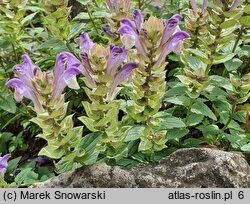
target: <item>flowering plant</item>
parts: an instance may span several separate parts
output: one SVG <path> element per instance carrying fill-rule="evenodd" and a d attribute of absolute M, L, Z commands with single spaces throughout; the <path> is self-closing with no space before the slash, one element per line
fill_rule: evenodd
<path fill-rule="evenodd" d="M 0 59 L 0 106 L 0 154 L 0 186 L 18 185 L 26 186 L 38 181 L 43 181 L 55 175 L 81 166 L 100 162 L 128 167 L 141 163 L 145 163 L 159 160 L 179 148 L 192 147 L 210 147 L 225 150 L 250 152 L 249 91 L 249 6 L 246 2 L 238 0 L 198 1 L 170 1 L 148 4 L 149 1 L 116 0 L 96 1 L 72 1 L 72 9 L 68 5 L 68 1 L 25 1 L 19 0 L 14 2 L 4 2 L 0 6 L 1 28 L 0 40 L 1 48 L 0 53 L 4 53 Z M 82 11 L 71 16 L 70 12 L 80 8 L 83 4 Z M 14 89 L 14 94 L 6 88 Z"/>

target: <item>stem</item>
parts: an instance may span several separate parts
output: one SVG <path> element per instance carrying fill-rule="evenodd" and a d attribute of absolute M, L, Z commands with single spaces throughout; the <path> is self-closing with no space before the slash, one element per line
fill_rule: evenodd
<path fill-rule="evenodd" d="M 86 6 L 87 12 L 92 23 L 95 29 L 97 34 L 99 35 L 99 32 L 96 26 L 92 15 L 89 8 L 88 4 L 86 4 Z"/>
<path fill-rule="evenodd" d="M 9 120 L 8 120 L 7 124 L 6 122 L 5 124 L 1 129 L 1 131 L 4 129 L 10 124 L 18 118 L 18 117 L 23 115 L 23 113 L 20 113 L 16 115 Z"/>
<path fill-rule="evenodd" d="M 198 40 L 200 27 L 201 26 L 197 26 L 194 33 L 195 39 L 194 38 L 192 48 L 195 49 L 199 46 L 196 45 L 198 44 Z M 200 17 L 198 17 L 196 23 L 199 25 L 200 21 Z"/>
<path fill-rule="evenodd" d="M 170 0 L 171 7 L 173 4 L 173 0 Z"/>
<path fill-rule="evenodd" d="M 224 21 L 225 22 L 226 19 L 224 15 L 223 14 L 219 16 L 222 18 L 222 19 L 220 23 L 220 24 L 217 29 L 217 33 L 215 37 L 214 43 L 211 44 L 212 47 L 211 50 L 209 57 L 210 61 L 211 60 L 210 64 L 207 64 L 207 67 L 205 72 L 207 76 L 213 64 L 215 53 L 216 55 L 216 50 L 218 46 L 217 40 L 221 38 L 221 35 L 220 37 L 222 30 L 221 25 Z"/>
<path fill-rule="evenodd" d="M 96 7 L 99 8 L 99 6 L 97 2 L 95 1 L 97 0 L 92 0 Z"/>
<path fill-rule="evenodd" d="M 189 107 L 188 105 L 186 116 L 185 123 L 187 123 L 189 117 L 191 112 L 191 108 L 193 104 L 194 100 L 193 98 L 190 98 Z"/>
<path fill-rule="evenodd" d="M 232 117 L 234 113 L 236 108 L 236 104 L 234 103 L 232 107 L 232 110 L 227 122 L 226 123 L 224 127 L 222 128 L 222 132 L 223 131 L 227 128 L 230 123 L 232 119 Z"/>
<path fill-rule="evenodd" d="M 141 9 L 142 5 L 142 4 L 141 0 L 138 0 L 138 8 Z"/>
<path fill-rule="evenodd" d="M 239 41 L 242 36 L 243 31 L 244 27 L 242 24 L 240 31 L 236 40 L 233 48 L 232 53 L 234 53 L 237 47 Z"/>
<path fill-rule="evenodd" d="M 15 56 L 16 63 L 20 62 L 19 61 L 17 53 L 15 48 L 14 43 L 11 43 L 12 48 Z"/>
<path fill-rule="evenodd" d="M 66 45 L 69 50 L 71 53 L 75 54 L 73 49 L 68 41 L 66 41 Z"/>

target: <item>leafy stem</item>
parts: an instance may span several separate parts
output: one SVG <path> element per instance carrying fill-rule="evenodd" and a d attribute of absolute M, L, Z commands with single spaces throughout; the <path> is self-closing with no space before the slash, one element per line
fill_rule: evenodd
<path fill-rule="evenodd" d="M 235 42 L 234 46 L 232 50 L 232 53 L 234 53 L 238 45 L 240 39 L 241 39 L 244 28 L 244 26 L 242 25 L 239 32 L 238 36 Z"/>
<path fill-rule="evenodd" d="M 189 117 L 191 112 L 191 108 L 193 104 L 194 100 L 193 98 L 190 98 L 188 108 L 187 106 L 187 110 L 185 122 L 187 123 Z"/>
<path fill-rule="evenodd" d="M 235 111 L 236 107 L 236 103 L 234 103 L 232 107 L 231 113 L 225 125 L 222 129 L 222 131 L 226 130 L 228 126 L 232 120 L 232 117 Z"/>
<path fill-rule="evenodd" d="M 86 7 L 88 15 L 94 27 L 94 29 L 95 29 L 97 34 L 99 34 L 99 32 L 97 28 L 92 15 L 90 11 L 89 6 L 90 5 L 86 4 Z"/>

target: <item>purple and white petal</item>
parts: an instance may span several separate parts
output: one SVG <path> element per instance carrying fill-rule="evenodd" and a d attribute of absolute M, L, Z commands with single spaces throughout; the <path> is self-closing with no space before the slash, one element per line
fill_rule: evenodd
<path fill-rule="evenodd" d="M 80 52 L 80 55 L 82 59 L 82 63 L 83 65 L 89 73 L 93 73 L 94 71 L 94 70 L 91 65 L 89 59 L 88 54 L 85 52 Z"/>
<path fill-rule="evenodd" d="M 163 62 L 168 54 L 172 52 L 176 53 L 180 53 L 182 48 L 182 42 L 185 38 L 189 38 L 190 37 L 188 33 L 184 31 L 178 31 L 180 32 L 176 32 L 170 40 L 164 45 L 160 54 L 154 66 L 160 66 L 162 62 Z"/>
<path fill-rule="evenodd" d="M 143 25 L 144 19 L 143 21 L 143 17 L 140 10 L 139 9 L 135 9 L 133 13 L 133 19 L 135 23 L 136 29 L 137 27 L 137 29 L 139 33 Z"/>
<path fill-rule="evenodd" d="M 197 7 L 196 0 L 190 0 L 191 5 L 194 12 L 196 13 L 198 9 Z"/>
<path fill-rule="evenodd" d="M 0 177 L 3 177 L 5 172 L 7 168 L 7 162 L 11 155 L 12 154 L 7 154 L 2 157 L 0 157 Z"/>
<path fill-rule="evenodd" d="M 203 0 L 202 9 L 201 13 L 204 14 L 205 14 L 207 7 L 208 0 Z"/>
<path fill-rule="evenodd" d="M 242 1 L 243 0 L 234 0 L 234 1 L 231 6 L 230 9 L 230 11 L 235 10 Z"/>
<path fill-rule="evenodd" d="M 176 14 L 172 16 L 168 21 L 165 27 L 161 41 L 160 46 L 161 46 L 167 42 L 173 34 L 177 31 L 178 27 L 178 23 L 182 20 L 183 17 L 181 15 L 177 14 Z"/>
<path fill-rule="evenodd" d="M 129 77 L 132 70 L 138 67 L 138 64 L 132 62 L 128 62 L 128 63 L 124 65 L 122 69 L 118 72 L 115 78 L 111 88 L 109 91 L 108 96 L 108 98 L 111 98 L 114 92 L 118 85 L 122 83 L 123 80 Z"/>
<path fill-rule="evenodd" d="M 25 97 L 31 100 L 34 104 L 35 108 L 41 111 L 45 111 L 44 110 L 40 102 L 37 97 L 32 90 L 19 79 L 18 78 L 14 78 L 10 80 L 6 83 L 7 88 L 8 87 L 13 87 L 15 89 L 14 96 L 15 100 L 18 102 L 19 102 Z"/>
<path fill-rule="evenodd" d="M 89 52 L 90 50 L 94 45 L 93 41 L 90 38 L 88 34 L 89 33 L 84 32 L 83 31 L 78 39 L 77 37 L 77 41 L 79 46 L 81 50 L 85 52 Z"/>
<path fill-rule="evenodd" d="M 34 65 L 30 58 L 27 54 L 23 54 L 25 55 L 22 55 L 23 61 L 23 63 L 15 65 L 12 69 L 23 82 L 25 84 L 33 90 L 37 90 L 36 89 L 32 81 L 32 80 L 35 76 L 36 70 L 40 70 L 40 68 Z"/>
<path fill-rule="evenodd" d="M 106 73 L 111 76 L 114 76 L 116 72 L 117 69 L 125 59 L 127 59 L 128 50 L 123 45 L 122 47 L 111 45 L 110 48 L 110 54 L 108 59 Z"/>

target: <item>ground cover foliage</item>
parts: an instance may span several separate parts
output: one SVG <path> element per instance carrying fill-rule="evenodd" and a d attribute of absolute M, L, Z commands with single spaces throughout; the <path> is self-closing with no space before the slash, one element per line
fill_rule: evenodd
<path fill-rule="evenodd" d="M 81 166 L 101 162 L 117 166 L 131 167 L 140 163 L 148 163 L 160 160 L 180 148 L 197 147 L 207 147 L 230 151 L 240 151 L 250 154 L 250 121 L 249 110 L 250 84 L 249 63 L 250 49 L 249 42 L 250 6 L 248 1 L 232 0 L 179 0 L 164 1 L 136 0 L 106 0 L 77 0 L 72 3 L 67 0 L 30 0 L 0 0 L 0 160 L 0 187 L 27 186 Z M 69 3 L 79 5 L 78 13 L 73 16 Z"/>

